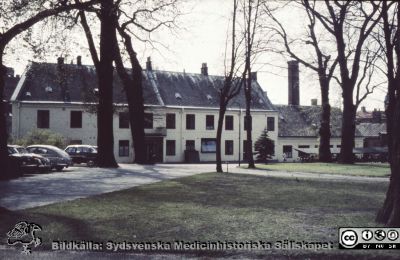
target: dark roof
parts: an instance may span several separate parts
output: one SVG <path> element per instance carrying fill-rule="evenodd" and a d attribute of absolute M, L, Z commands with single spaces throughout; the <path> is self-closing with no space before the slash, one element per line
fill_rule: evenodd
<path fill-rule="evenodd" d="M 8 74 L 5 78 L 5 85 L 3 99 L 7 101 L 9 101 L 10 100 L 13 93 L 17 85 L 20 78 L 18 77 L 12 76 L 8 76 Z"/>
<path fill-rule="evenodd" d="M 320 125 L 320 119 L 322 110 L 321 106 L 304 106 L 282 105 L 275 105 L 275 106 L 279 113 L 279 137 L 317 137 L 320 135 L 318 133 Z M 332 107 L 331 110 L 331 137 L 341 137 L 342 114 L 341 109 Z M 356 136 L 360 136 L 360 133 L 356 130 Z"/>
<path fill-rule="evenodd" d="M 97 85 L 97 79 L 94 66 L 82 66 L 71 64 L 63 64 L 60 70 L 58 64 L 33 62 L 27 70 L 25 81 L 18 95 L 17 100 L 44 101 L 79 102 L 90 102 L 95 100 L 93 92 Z M 143 70 L 143 76 L 144 80 L 143 85 L 144 99 L 146 105 L 192 106 L 203 107 L 218 107 L 218 90 L 222 85 L 225 78 L 221 76 L 205 76 L 201 74 L 197 74 L 174 72 L 151 70 Z M 265 95 L 257 81 L 253 81 L 252 105 L 252 109 L 276 110 L 269 99 Z M 116 73 L 115 72 L 114 89 L 114 103 L 126 103 L 126 99 L 123 87 Z M 245 101 L 243 95 L 239 95 L 231 103 L 233 107 L 245 107 Z M 25 94 L 30 91 L 30 96 Z"/>
<path fill-rule="evenodd" d="M 386 133 L 386 123 L 361 123 L 356 126 L 356 127 L 362 136 L 367 137 L 379 137 L 383 132 L 383 134 Z"/>

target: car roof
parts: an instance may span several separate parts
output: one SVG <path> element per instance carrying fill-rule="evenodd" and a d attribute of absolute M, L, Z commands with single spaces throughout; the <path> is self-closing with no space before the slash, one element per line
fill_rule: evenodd
<path fill-rule="evenodd" d="M 16 148 L 25 148 L 23 146 L 17 145 L 7 145 L 7 147 Z"/>
<path fill-rule="evenodd" d="M 52 149 L 61 150 L 61 149 L 55 146 L 49 145 L 31 145 L 26 148 L 31 148 L 35 147 L 42 148 Z"/>
<path fill-rule="evenodd" d="M 66 147 L 95 147 L 92 145 L 85 145 L 79 144 L 81 145 L 69 145 Z"/>

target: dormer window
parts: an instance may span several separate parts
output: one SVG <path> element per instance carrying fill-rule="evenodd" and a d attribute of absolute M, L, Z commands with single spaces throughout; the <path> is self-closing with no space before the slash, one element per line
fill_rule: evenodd
<path fill-rule="evenodd" d="M 31 91 L 30 93 L 29 91 L 25 93 L 26 98 L 27 97 L 31 97 Z"/>
<path fill-rule="evenodd" d="M 45 88 L 45 91 L 48 93 L 52 93 L 53 91 L 52 87 L 48 86 Z"/>
<path fill-rule="evenodd" d="M 99 89 L 98 88 L 94 88 L 93 91 L 94 94 L 97 95 L 99 94 Z"/>
<path fill-rule="evenodd" d="M 207 93 L 207 98 L 210 102 L 212 100 L 212 96 L 208 94 Z"/>
<path fill-rule="evenodd" d="M 176 92 L 175 94 L 175 98 L 178 99 L 182 99 L 182 97 L 180 93 Z"/>

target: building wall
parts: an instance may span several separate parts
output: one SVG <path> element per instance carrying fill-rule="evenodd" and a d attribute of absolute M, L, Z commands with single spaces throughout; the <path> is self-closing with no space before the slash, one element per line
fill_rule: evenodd
<path fill-rule="evenodd" d="M 301 148 L 298 146 L 309 146 L 309 148 L 319 148 L 319 138 L 315 137 L 279 137 L 278 144 L 275 149 L 275 158 L 279 161 L 284 161 L 284 159 L 289 162 L 293 162 L 300 161 L 299 152 L 293 148 Z M 292 146 L 292 158 L 284 157 L 283 150 L 283 146 L 287 146 L 285 145 Z M 332 148 L 340 148 L 341 139 L 336 137 L 330 139 L 330 143 Z M 355 142 L 355 147 L 363 147 L 363 138 L 356 137 Z"/>
<path fill-rule="evenodd" d="M 146 135 L 157 135 L 157 133 L 167 133 L 163 138 L 163 162 L 183 162 L 186 140 L 195 140 L 195 148 L 199 153 L 200 161 L 207 162 L 216 160 L 216 153 L 206 153 L 201 151 L 201 138 L 215 138 L 218 120 L 218 109 L 211 109 L 175 107 L 148 107 L 145 111 L 153 113 L 153 129 L 145 129 Z M 37 110 L 50 110 L 50 115 L 49 130 L 63 135 L 70 141 L 77 140 L 81 140 L 83 144 L 97 145 L 97 120 L 96 115 L 86 112 L 82 112 L 82 128 L 70 128 L 70 111 L 85 111 L 81 104 L 29 103 L 13 103 L 13 127 L 12 131 L 14 138 L 21 138 L 29 132 L 37 128 Z M 246 133 L 244 130 L 244 111 L 236 110 L 227 110 L 226 115 L 232 115 L 234 119 L 233 125 L 233 130 L 225 130 L 224 124 L 222 138 L 222 161 L 235 161 L 239 160 L 239 140 L 240 138 L 240 149 L 241 153 L 240 158 L 243 159 L 243 142 L 246 138 Z M 134 156 L 130 129 L 119 129 L 119 118 L 117 114 L 114 117 L 114 154 L 118 162 L 132 162 Z M 269 132 L 269 136 L 277 143 L 278 118 L 277 117 L 277 112 L 271 111 L 252 111 L 253 121 L 253 129 L 252 133 L 253 143 L 257 140 L 263 130 L 267 125 L 267 117 L 274 117 L 275 126 L 274 127 L 275 131 Z M 129 156 L 119 157 L 119 140 L 129 140 Z M 175 129 L 166 129 L 166 113 L 175 113 Z M 186 114 L 195 114 L 195 130 L 186 130 Z M 175 140 L 175 155 L 167 155 L 166 146 L 167 140 Z M 214 115 L 214 130 L 206 130 L 206 115 Z M 225 140 L 233 140 L 233 155 L 225 155 Z M 241 129 L 239 138 L 239 123 Z"/>

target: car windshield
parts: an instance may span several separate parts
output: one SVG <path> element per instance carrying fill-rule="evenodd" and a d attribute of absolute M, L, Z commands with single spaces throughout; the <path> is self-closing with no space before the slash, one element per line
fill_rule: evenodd
<path fill-rule="evenodd" d="M 27 153 L 29 152 L 25 149 L 27 148 L 21 147 L 17 147 L 19 148 L 16 148 L 19 153 Z"/>

